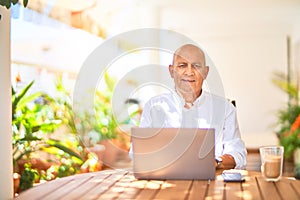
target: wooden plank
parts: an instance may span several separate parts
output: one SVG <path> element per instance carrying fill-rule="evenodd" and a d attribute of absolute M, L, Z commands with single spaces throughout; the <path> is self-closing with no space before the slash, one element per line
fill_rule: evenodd
<path fill-rule="evenodd" d="M 290 185 L 291 185 L 292 188 L 295 192 L 298 198 L 296 199 L 300 199 L 300 181 L 298 180 L 294 180 L 296 181 L 291 181 Z"/>
<path fill-rule="evenodd" d="M 100 196 L 106 192 L 109 188 L 114 186 L 115 183 L 125 175 L 129 172 L 125 171 L 117 171 L 107 170 L 108 172 L 106 173 L 111 173 L 106 178 L 98 182 L 98 184 L 90 190 L 85 193 L 81 198 L 86 200 L 91 199 L 95 199 L 100 198 Z"/>
<path fill-rule="evenodd" d="M 216 180 L 207 182 L 209 183 L 208 189 L 206 194 L 205 199 L 213 199 L 217 200 L 219 199 L 223 199 L 225 190 L 224 185 L 226 183 L 224 183 L 222 178 L 220 174 L 219 176 L 216 177 Z"/>
<path fill-rule="evenodd" d="M 108 190 L 104 192 L 106 193 L 101 194 L 100 198 L 98 199 L 115 199 L 119 197 L 122 193 L 126 192 L 128 187 L 129 187 L 130 183 L 134 181 L 136 179 L 131 175 L 126 174 L 117 181 L 116 181 L 114 185 L 112 185 Z"/>
<path fill-rule="evenodd" d="M 42 197 L 46 196 L 50 193 L 54 192 L 69 182 L 73 180 L 73 178 L 71 177 L 66 177 L 69 179 L 58 179 L 46 182 L 34 187 L 27 190 L 19 194 L 21 195 L 15 198 L 18 200 L 29 200 L 27 199 L 37 200 L 42 199 Z M 51 183 L 55 180 L 55 184 Z"/>
<path fill-rule="evenodd" d="M 243 195 L 242 187 L 242 183 L 236 182 L 225 182 L 224 187 L 225 191 L 224 192 L 225 199 L 235 200 L 236 199 L 242 199 Z"/>
<path fill-rule="evenodd" d="M 293 183 L 293 180 L 285 179 L 281 179 L 281 180 L 275 183 L 275 187 L 276 187 L 278 192 L 282 198 L 283 199 L 299 199 L 299 197 L 297 195 L 296 191 L 292 188 L 291 183 L 292 181 Z"/>
<path fill-rule="evenodd" d="M 137 199 L 137 197 L 139 194 L 145 187 L 148 181 L 146 180 L 133 180 L 129 185 L 124 191 L 123 194 L 122 192 L 118 198 L 119 199 L 127 199 L 125 200 L 132 199 Z"/>
<path fill-rule="evenodd" d="M 78 197 L 84 197 L 87 192 L 95 187 L 105 179 L 109 177 L 112 174 L 108 173 L 93 173 L 91 179 L 84 183 L 85 184 L 80 185 L 80 187 L 73 191 L 69 193 L 64 196 L 64 199 L 72 200 L 73 199 L 78 199 Z"/>
<path fill-rule="evenodd" d="M 189 200 L 195 200 L 204 199 L 209 186 L 207 181 L 194 180 L 192 183 L 192 184 L 188 197 Z"/>
<path fill-rule="evenodd" d="M 269 182 L 264 180 L 263 177 L 259 176 L 261 177 L 256 177 L 258 187 L 260 192 L 262 196 L 262 199 L 271 199 L 273 200 L 282 199 L 282 198 L 278 192 L 277 188 L 275 186 L 274 182 Z"/>
<path fill-rule="evenodd" d="M 150 180 L 149 182 L 148 180 L 144 188 L 136 197 L 136 199 L 146 200 L 147 199 L 154 199 L 154 197 L 158 192 L 163 184 L 164 182 L 165 181 L 154 180 Z"/>
<path fill-rule="evenodd" d="M 89 181 L 89 179 L 93 178 L 93 176 L 89 174 L 85 175 L 87 176 L 80 177 L 80 178 L 75 176 L 72 180 L 65 184 L 61 187 L 56 189 L 54 192 L 50 193 L 42 198 L 44 199 L 42 200 L 46 200 L 61 199 L 59 198 L 63 199 L 65 195 L 66 195 L 71 192 L 77 191 L 85 182 Z"/>
<path fill-rule="evenodd" d="M 167 181 L 166 181 L 162 184 L 160 189 L 157 194 L 156 193 L 155 199 L 170 199 L 174 198 L 179 199 L 184 199 L 188 196 L 190 187 L 192 182 L 191 180 L 169 180 Z"/>
<path fill-rule="evenodd" d="M 258 200 L 262 198 L 261 194 L 260 196 L 259 186 L 257 185 L 256 176 L 246 176 L 246 181 L 242 183 L 242 195 L 243 199 L 247 200 L 248 199 L 253 199 Z"/>

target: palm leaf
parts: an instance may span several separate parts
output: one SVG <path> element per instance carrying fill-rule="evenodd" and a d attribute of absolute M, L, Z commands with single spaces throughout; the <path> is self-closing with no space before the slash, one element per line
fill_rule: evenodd
<path fill-rule="evenodd" d="M 26 94 L 31 87 L 33 85 L 34 81 L 32 81 L 17 94 L 15 90 L 12 87 L 12 112 L 14 115 L 15 111 L 16 113 L 17 107 L 19 103 Z"/>

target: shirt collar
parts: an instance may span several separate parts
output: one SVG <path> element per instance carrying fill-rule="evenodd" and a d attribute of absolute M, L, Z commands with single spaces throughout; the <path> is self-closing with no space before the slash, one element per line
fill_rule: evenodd
<path fill-rule="evenodd" d="M 182 108 L 187 109 L 185 108 L 184 108 L 185 102 L 184 98 L 176 91 L 176 88 L 174 92 L 173 90 L 173 95 L 176 101 L 177 100 L 179 103 L 181 108 Z M 193 106 L 190 109 L 196 106 L 199 106 L 203 100 L 204 100 L 206 95 L 207 95 L 207 92 L 202 89 L 202 91 L 199 97 L 193 102 Z"/>

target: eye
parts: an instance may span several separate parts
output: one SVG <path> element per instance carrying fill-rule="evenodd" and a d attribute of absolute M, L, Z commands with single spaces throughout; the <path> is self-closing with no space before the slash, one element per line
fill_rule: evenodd
<path fill-rule="evenodd" d="M 184 63 L 179 63 L 177 66 L 177 67 L 182 68 L 186 67 L 188 65 Z"/>
<path fill-rule="evenodd" d="M 200 64 L 196 63 L 192 65 L 194 66 L 193 67 L 197 69 L 201 69 L 203 66 Z"/>

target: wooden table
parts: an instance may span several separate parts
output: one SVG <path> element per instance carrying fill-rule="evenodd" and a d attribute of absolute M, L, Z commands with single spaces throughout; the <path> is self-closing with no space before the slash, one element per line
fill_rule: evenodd
<path fill-rule="evenodd" d="M 153 180 L 148 181 L 144 180 L 136 180 L 131 171 L 121 170 L 105 170 L 100 172 L 81 174 L 67 177 L 50 181 L 34 187 L 21 193 L 16 199 L 44 200 L 65 199 L 63 200 L 82 199 L 86 200 L 91 199 L 171 199 L 249 199 L 286 199 L 290 200 L 295 199 L 300 199 L 300 181 L 290 178 L 284 177 L 278 182 L 265 182 L 259 172 L 249 172 L 245 182 L 241 183 L 225 183 L 219 174 L 214 181 L 184 180 L 167 180 L 163 181 Z"/>

